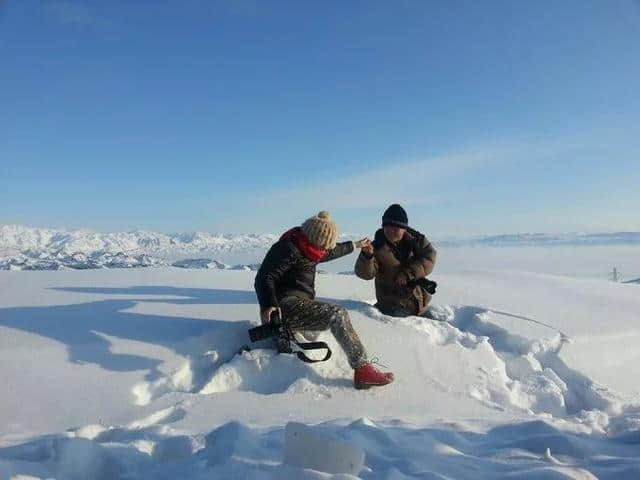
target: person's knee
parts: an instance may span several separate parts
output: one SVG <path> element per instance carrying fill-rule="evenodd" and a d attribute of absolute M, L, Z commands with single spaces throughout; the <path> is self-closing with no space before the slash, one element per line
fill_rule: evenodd
<path fill-rule="evenodd" d="M 303 331 L 297 331 L 294 333 L 300 337 L 301 337 L 300 341 L 313 342 L 317 340 L 319 335 L 320 335 L 320 331 L 315 331 L 305 330 Z"/>
<path fill-rule="evenodd" d="M 333 309 L 334 315 L 333 313 L 334 320 L 338 322 L 343 323 L 346 321 L 348 321 L 349 317 L 348 313 L 345 307 L 339 305 L 335 305 L 334 304 Z"/>

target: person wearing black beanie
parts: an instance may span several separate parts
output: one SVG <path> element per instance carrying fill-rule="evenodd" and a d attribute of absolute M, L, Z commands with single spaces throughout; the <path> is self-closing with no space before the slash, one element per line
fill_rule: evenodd
<path fill-rule="evenodd" d="M 385 211 L 382 217 L 382 227 L 376 233 L 373 241 L 363 246 L 354 268 L 356 275 L 365 280 L 375 279 L 375 286 L 377 302 L 376 306 L 382 313 L 393 316 L 428 315 L 428 306 L 437 285 L 426 278 L 434 269 L 436 257 L 436 250 L 423 234 L 410 227 L 407 213 L 400 204 L 392 204 Z"/>

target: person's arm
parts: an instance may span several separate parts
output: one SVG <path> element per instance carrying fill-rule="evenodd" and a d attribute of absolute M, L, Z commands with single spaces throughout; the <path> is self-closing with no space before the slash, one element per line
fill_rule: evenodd
<path fill-rule="evenodd" d="M 288 246 L 286 242 L 279 242 L 270 249 L 264 259 L 255 277 L 254 286 L 260 306 L 261 313 L 270 308 L 279 308 L 276 291 L 276 284 L 288 270 L 290 270 L 295 262 L 295 255 L 292 249 Z"/>
<path fill-rule="evenodd" d="M 355 245 L 353 241 L 349 241 L 345 242 L 337 243 L 335 247 L 327 252 L 327 253 L 320 261 L 321 263 L 331 261 L 351 253 L 355 250 Z"/>
<path fill-rule="evenodd" d="M 367 240 L 367 243 L 363 246 L 359 256 L 358 257 L 354 269 L 355 274 L 361 279 L 368 280 L 375 278 L 378 268 L 374 253 L 374 248 L 371 242 Z"/>
<path fill-rule="evenodd" d="M 437 254 L 436 250 L 424 235 L 416 231 L 411 231 L 410 235 L 412 243 L 413 256 L 408 266 L 404 268 L 402 272 L 408 281 L 425 277 L 433 271 Z"/>

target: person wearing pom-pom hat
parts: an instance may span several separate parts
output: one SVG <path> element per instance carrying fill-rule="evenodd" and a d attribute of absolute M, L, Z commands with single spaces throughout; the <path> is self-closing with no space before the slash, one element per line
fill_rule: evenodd
<path fill-rule="evenodd" d="M 260 306 L 262 323 L 267 323 L 271 321 L 272 314 L 276 313 L 291 331 L 307 334 L 329 329 L 346 355 L 350 365 L 354 370 L 354 386 L 359 389 L 384 385 L 392 382 L 394 378 L 392 373 L 379 371 L 368 359 L 365 348 L 352 325 L 347 310 L 339 305 L 315 300 L 315 281 L 316 267 L 318 263 L 333 260 L 353 252 L 355 248 L 367 244 L 368 240 L 337 242 L 338 228 L 328 212 L 322 211 L 299 225 L 287 231 L 281 237 L 268 251 L 257 273 L 254 284 Z"/>

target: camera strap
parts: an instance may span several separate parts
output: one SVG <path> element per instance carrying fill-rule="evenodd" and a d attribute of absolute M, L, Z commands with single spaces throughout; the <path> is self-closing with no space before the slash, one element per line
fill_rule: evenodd
<path fill-rule="evenodd" d="M 327 343 L 322 341 L 309 342 L 305 342 L 299 343 L 294 338 L 293 343 L 302 350 L 291 352 L 295 353 L 300 360 L 306 363 L 314 363 L 327 361 L 331 357 L 332 353 Z M 326 349 L 326 353 L 323 359 L 313 359 L 308 357 L 304 352 L 314 350 L 318 350 L 321 349 Z"/>
<path fill-rule="evenodd" d="M 295 354 L 302 361 L 306 363 L 315 363 L 327 361 L 331 357 L 332 352 L 327 343 L 322 341 L 306 342 L 298 342 L 295 337 L 293 332 L 289 327 L 286 322 L 283 322 L 280 340 L 284 341 L 285 345 L 282 345 L 279 341 L 278 349 L 279 353 L 288 353 Z M 326 350 L 325 356 L 320 359 L 314 359 L 307 356 L 304 352 L 315 350 L 322 350 L 322 349 Z M 295 350 L 292 348 L 292 344 L 296 345 L 301 350 Z"/>

